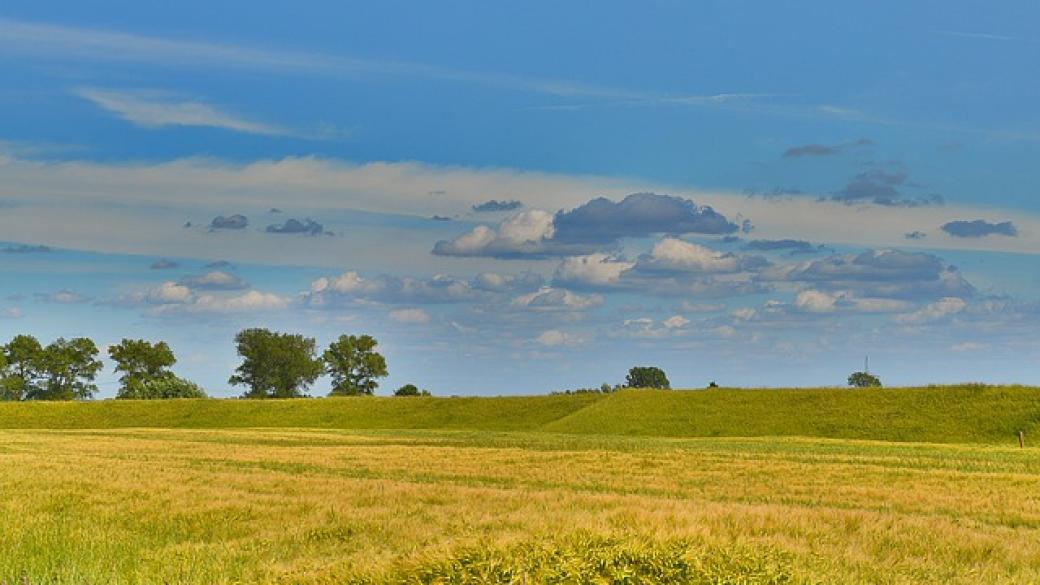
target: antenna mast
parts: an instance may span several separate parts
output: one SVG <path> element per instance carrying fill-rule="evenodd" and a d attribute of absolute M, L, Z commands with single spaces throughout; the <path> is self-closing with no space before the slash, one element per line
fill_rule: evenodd
<path fill-rule="evenodd" d="M 865 358 L 864 367 L 864 371 L 865 373 L 869 373 L 869 356 L 868 354 Z"/>

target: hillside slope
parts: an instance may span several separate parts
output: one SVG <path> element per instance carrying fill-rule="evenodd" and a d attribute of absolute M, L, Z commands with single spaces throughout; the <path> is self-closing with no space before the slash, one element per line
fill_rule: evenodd
<path fill-rule="evenodd" d="M 568 433 L 595 433 L 684 437 L 739 436 L 794 436 L 950 443 L 1009 443 L 1017 441 L 1016 434 L 1020 429 L 1040 442 L 1040 389 L 1029 387 L 950 386 L 946 387 L 868 389 L 711 390 L 682 392 L 645 390 L 621 392 L 544 426 L 544 430 Z"/>
<path fill-rule="evenodd" d="M 928 442 L 1011 444 L 1019 430 L 1026 431 L 1029 443 L 1040 441 L 1040 388 L 953 386 L 947 387 L 871 389 L 787 389 L 680 391 L 629 390 L 607 395 L 592 394 L 548 396 L 473 398 L 390 398 L 372 397 L 290 400 L 206 400 L 70 402 L 60 403 L 0 403 L 0 428 L 243 428 L 426 429 L 505 431 L 542 431 L 558 433 L 678 437 L 794 436 Z"/>

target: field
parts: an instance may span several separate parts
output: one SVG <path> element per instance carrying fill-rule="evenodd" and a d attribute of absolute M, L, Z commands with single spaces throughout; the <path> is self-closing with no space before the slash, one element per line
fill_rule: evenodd
<path fill-rule="evenodd" d="M 1040 436 L 1040 392 L 1032 388 L 965 388 L 871 391 L 805 390 L 765 391 L 653 392 L 501 399 L 348 399 L 256 402 L 204 401 L 0 405 L 0 583 L 737 583 L 1040 583 L 1040 450 L 1018 448 L 1016 432 Z"/>

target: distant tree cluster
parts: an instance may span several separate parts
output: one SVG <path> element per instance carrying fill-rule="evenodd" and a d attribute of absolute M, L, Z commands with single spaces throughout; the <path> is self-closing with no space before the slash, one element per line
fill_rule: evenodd
<path fill-rule="evenodd" d="M 92 398 L 97 391 L 96 378 L 103 368 L 98 348 L 91 339 L 82 337 L 70 339 L 60 338 L 44 347 L 34 336 L 18 335 L 0 348 L 0 399 L 11 401 L 34 400 L 82 400 Z M 172 351 L 164 342 L 153 344 L 143 340 L 124 339 L 119 344 L 109 348 L 109 355 L 116 364 L 115 370 L 122 374 L 117 399 L 154 399 L 158 398 L 205 397 L 204 392 L 196 385 L 174 375 L 169 369 L 176 361 Z"/>
<path fill-rule="evenodd" d="M 273 332 L 266 329 L 256 328 L 242 331 L 234 338 L 242 361 L 229 380 L 229 384 L 248 386 L 245 398 L 292 398 L 304 396 L 304 392 L 323 374 L 329 374 L 333 384 L 330 396 L 347 396 L 372 395 L 378 386 L 377 379 L 388 375 L 387 363 L 384 357 L 376 351 L 377 341 L 369 335 L 342 335 L 328 347 L 320 357 L 316 353 L 316 340 L 301 335 Z"/>
<path fill-rule="evenodd" d="M 342 335 L 318 357 L 315 340 L 301 335 L 273 332 L 266 329 L 254 328 L 238 332 L 235 342 L 242 361 L 229 380 L 230 384 L 247 386 L 244 398 L 291 398 L 304 396 L 305 391 L 324 373 L 332 379 L 331 396 L 372 395 L 378 386 L 377 380 L 388 375 L 386 359 L 376 351 L 378 342 L 369 335 Z M 0 400 L 84 400 L 92 398 L 98 389 L 94 382 L 103 368 L 99 350 L 91 339 L 83 337 L 70 339 L 60 338 L 45 347 L 33 336 L 19 335 L 0 347 Z M 178 362 L 167 342 L 151 342 L 139 339 L 124 339 L 119 344 L 108 347 L 108 355 L 115 363 L 114 371 L 120 375 L 117 399 L 139 399 L 203 398 L 207 395 L 199 386 L 174 374 L 170 369 Z M 430 396 L 429 392 L 408 383 L 394 393 L 398 396 Z"/>

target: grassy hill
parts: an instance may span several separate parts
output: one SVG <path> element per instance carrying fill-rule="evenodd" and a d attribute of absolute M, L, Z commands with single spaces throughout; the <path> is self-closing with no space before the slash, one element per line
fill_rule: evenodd
<path fill-rule="evenodd" d="M 511 431 L 542 431 L 558 433 L 680 437 L 794 436 L 955 443 L 1009 444 L 1019 430 L 1040 441 L 1040 389 L 1029 387 L 945 386 L 941 387 L 850 390 L 844 389 L 786 389 L 682 391 L 630 390 L 608 395 L 583 394 L 579 395 L 483 398 L 383 398 L 377 397 L 258 401 L 236 400 L 111 401 L 71 403 L 0 403 L 0 428 L 246 428 L 425 429 Z"/>

